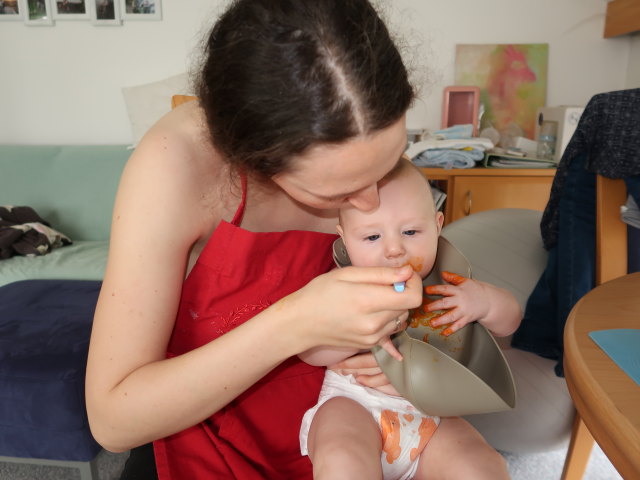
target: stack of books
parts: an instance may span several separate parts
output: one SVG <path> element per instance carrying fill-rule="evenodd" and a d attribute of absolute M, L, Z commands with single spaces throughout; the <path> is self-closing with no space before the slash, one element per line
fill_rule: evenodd
<path fill-rule="evenodd" d="M 483 166 L 490 168 L 556 168 L 558 164 L 553 160 L 536 158 L 521 150 L 517 149 L 512 149 L 500 150 L 495 149 L 486 153 L 483 162 Z"/>

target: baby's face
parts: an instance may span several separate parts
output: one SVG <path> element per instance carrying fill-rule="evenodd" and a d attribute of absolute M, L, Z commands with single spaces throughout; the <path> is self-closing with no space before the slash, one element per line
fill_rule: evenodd
<path fill-rule="evenodd" d="M 369 212 L 358 211 L 354 208 L 346 208 L 341 211 L 341 224 L 338 228 L 350 257 L 351 263 L 355 266 L 386 266 L 395 267 L 410 264 L 417 273 L 423 278 L 427 275 L 433 266 L 436 254 L 438 237 L 440 232 L 443 218 L 441 213 L 435 213 L 431 191 L 415 171 L 409 174 L 405 172 L 398 178 L 382 184 L 379 189 L 380 205 L 376 210 Z"/>

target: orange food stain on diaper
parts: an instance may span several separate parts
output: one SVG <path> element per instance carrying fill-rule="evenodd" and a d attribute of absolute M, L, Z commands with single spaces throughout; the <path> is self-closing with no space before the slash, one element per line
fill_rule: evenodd
<path fill-rule="evenodd" d="M 382 410 L 380 417 L 380 422 L 382 434 L 382 440 L 383 450 L 386 454 L 386 459 L 387 463 L 391 464 L 399 458 L 401 452 L 400 441 L 401 425 L 399 420 L 398 413 L 390 410 Z"/>
<path fill-rule="evenodd" d="M 418 446 L 415 448 L 411 449 L 410 458 L 412 462 L 416 460 L 427 444 L 435 431 L 437 427 L 437 425 L 433 419 L 429 418 L 423 418 L 420 425 L 418 429 L 420 440 Z"/>

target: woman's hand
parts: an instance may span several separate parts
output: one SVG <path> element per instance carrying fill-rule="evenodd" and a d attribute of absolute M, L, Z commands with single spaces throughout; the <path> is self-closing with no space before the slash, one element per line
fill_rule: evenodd
<path fill-rule="evenodd" d="M 521 319 L 521 308 L 511 293 L 487 283 L 467 278 L 446 271 L 441 273 L 442 278 L 449 284 L 428 286 L 424 289 L 428 295 L 441 295 L 442 298 L 435 300 L 424 306 L 425 311 L 448 310 L 447 312 L 431 320 L 430 324 L 434 327 L 449 325 L 441 334 L 447 336 L 459 330 L 470 322 L 477 321 L 499 336 L 509 335 L 516 329 Z"/>
<path fill-rule="evenodd" d="M 289 310 L 285 317 L 291 316 L 294 321 L 288 323 L 289 327 L 296 336 L 296 346 L 300 352 L 320 345 L 361 349 L 370 349 L 398 330 L 398 324 L 404 327 L 407 311 L 420 305 L 422 300 L 422 285 L 419 276 L 413 272 L 410 266 L 396 268 L 374 267 L 348 267 L 334 270 L 316 278 L 304 287 L 275 304 L 272 308 Z M 407 282 L 404 292 L 396 292 L 393 287 L 393 282 Z"/>
<path fill-rule="evenodd" d="M 396 389 L 390 383 L 386 376 L 378 365 L 372 353 L 362 353 L 348 358 L 328 368 L 344 375 L 352 374 L 359 383 L 365 386 L 373 388 L 389 395 L 400 396 Z"/>

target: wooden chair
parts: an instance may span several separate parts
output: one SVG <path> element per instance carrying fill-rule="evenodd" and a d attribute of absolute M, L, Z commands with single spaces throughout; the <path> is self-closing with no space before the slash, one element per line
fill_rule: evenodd
<path fill-rule="evenodd" d="M 609 179 L 597 174 L 596 181 L 596 286 L 627 274 L 627 226 L 620 218 L 620 206 L 625 203 L 627 195 L 626 185 L 622 179 Z M 594 441 L 593 437 L 580 417 L 576 412 L 570 442 L 561 479 L 566 480 L 581 480 L 586 469 Z"/>
<path fill-rule="evenodd" d="M 171 99 L 171 108 L 173 109 L 182 104 L 196 99 L 197 97 L 189 95 L 173 95 Z"/>

